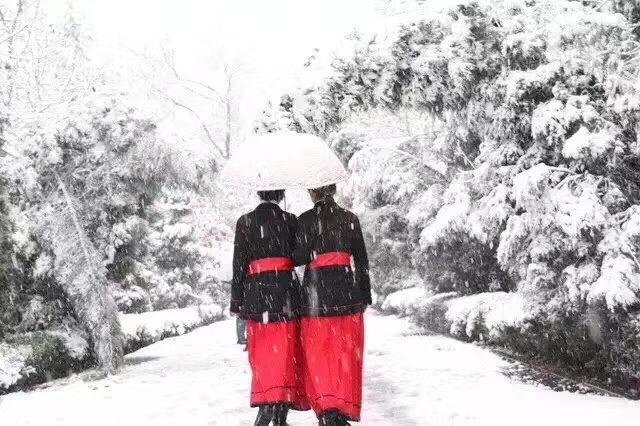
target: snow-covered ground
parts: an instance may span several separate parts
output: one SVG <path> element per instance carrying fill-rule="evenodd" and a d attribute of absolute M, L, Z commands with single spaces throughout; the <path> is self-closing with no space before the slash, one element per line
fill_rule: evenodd
<path fill-rule="evenodd" d="M 503 374 L 512 365 L 485 349 L 444 337 L 416 335 L 410 324 L 405 320 L 370 312 L 367 319 L 365 397 L 362 425 L 536 425 L 637 425 L 640 418 L 640 402 L 590 395 L 555 392 L 543 387 L 514 381 Z M 178 337 L 166 339 L 127 356 L 127 366 L 121 374 L 103 380 L 83 381 L 87 374 L 56 382 L 45 388 L 30 392 L 9 394 L 0 398 L 0 425 L 30 425 L 54 426 L 147 425 L 251 425 L 255 412 L 248 407 L 249 370 L 245 353 L 235 342 L 235 324 L 231 321 L 222 321 Z M 317 424 L 310 412 L 291 414 L 291 426 Z"/>

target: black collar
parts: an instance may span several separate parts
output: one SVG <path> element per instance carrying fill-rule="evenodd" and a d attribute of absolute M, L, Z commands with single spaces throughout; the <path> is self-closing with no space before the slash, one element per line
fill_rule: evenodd
<path fill-rule="evenodd" d="M 314 207 L 334 206 L 337 204 L 332 196 L 328 196 L 320 200 L 315 203 Z"/>
<path fill-rule="evenodd" d="M 256 208 L 255 210 L 274 210 L 281 211 L 281 210 L 280 206 L 276 203 L 272 202 L 261 202 Z"/>

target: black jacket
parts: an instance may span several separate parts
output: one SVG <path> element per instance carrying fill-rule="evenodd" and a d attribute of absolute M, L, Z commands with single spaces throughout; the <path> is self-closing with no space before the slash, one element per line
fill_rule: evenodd
<path fill-rule="evenodd" d="M 292 259 L 293 246 L 297 224 L 296 216 L 284 211 L 276 203 L 261 203 L 255 210 L 240 217 L 237 222 L 234 245 L 232 293 L 230 308 L 231 313 L 239 313 L 242 318 L 254 321 L 285 321 L 293 318 L 298 310 L 300 285 L 295 271 L 287 272 L 268 272 L 253 276 L 246 276 L 252 261 L 266 258 L 279 257 Z"/>
<path fill-rule="evenodd" d="M 299 216 L 296 238 L 295 260 L 297 265 L 307 265 L 318 255 L 331 252 L 346 252 L 352 255 L 353 267 L 337 267 L 312 270 L 307 266 L 302 284 L 301 316 L 338 316 L 363 312 L 367 305 L 371 304 L 371 295 L 368 258 L 358 218 L 351 212 L 338 206 L 332 197 L 319 202 L 311 209 Z"/>

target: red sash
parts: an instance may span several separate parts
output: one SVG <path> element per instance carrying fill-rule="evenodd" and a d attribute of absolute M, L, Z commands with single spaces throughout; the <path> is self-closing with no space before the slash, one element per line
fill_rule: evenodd
<path fill-rule="evenodd" d="M 325 268 L 340 267 L 351 267 L 351 254 L 347 252 L 328 252 L 316 256 L 314 260 L 309 264 L 309 269 L 313 270 Z"/>
<path fill-rule="evenodd" d="M 247 276 L 255 276 L 263 273 L 274 272 L 290 272 L 294 270 L 294 264 L 291 259 L 282 257 L 272 257 L 270 258 L 264 258 L 252 261 L 249 265 Z"/>

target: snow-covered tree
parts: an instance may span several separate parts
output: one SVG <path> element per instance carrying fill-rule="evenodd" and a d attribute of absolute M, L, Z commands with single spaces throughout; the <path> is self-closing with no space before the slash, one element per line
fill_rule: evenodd
<path fill-rule="evenodd" d="M 65 177 L 74 194 L 81 194 L 81 201 L 85 207 L 84 223 L 89 236 L 106 260 L 107 278 L 126 292 L 132 304 L 129 308 L 134 311 L 149 310 L 149 283 L 144 259 L 150 249 L 147 238 L 149 234 L 149 209 L 160 194 L 164 186 L 188 181 L 190 175 L 178 169 L 183 162 L 156 134 L 154 123 L 127 106 L 124 102 L 107 100 L 81 109 L 56 135 L 56 148 L 60 150 L 59 173 Z"/>
<path fill-rule="evenodd" d="M 147 236 L 148 244 L 148 250 L 146 262 L 149 266 L 150 277 L 146 278 L 150 297 L 154 309 L 162 309 L 182 307 L 193 304 L 198 299 L 197 290 L 201 278 L 198 266 L 201 262 L 201 258 L 197 243 L 194 237 L 194 227 L 190 220 L 193 215 L 189 197 L 194 195 L 182 191 L 165 191 L 161 198 L 153 204 L 148 216 L 151 230 Z"/>
<path fill-rule="evenodd" d="M 69 104 L 83 95 L 91 93 L 102 80 L 102 72 L 96 67 L 92 67 L 86 51 L 90 36 L 80 23 L 71 1 L 63 13 L 54 13 L 47 3 L 40 0 L 12 0 L 3 3 L 0 7 L 0 51 L 3 57 L 2 62 L 0 98 L 12 127 L 18 127 L 36 122 L 42 123 L 44 119 L 55 120 L 60 118 Z"/>
<path fill-rule="evenodd" d="M 123 360 L 124 338 L 120 329 L 117 307 L 107 285 L 106 273 L 100 253 L 93 246 L 87 237 L 80 216 L 83 209 L 72 196 L 63 180 L 57 176 L 59 186 L 56 188 L 60 193 L 56 201 L 49 204 L 44 208 L 41 225 L 42 241 L 49 249 L 40 255 L 49 260 L 49 253 L 53 254 L 52 275 L 63 290 L 81 324 L 87 329 L 93 344 L 93 352 L 99 366 L 108 374 L 115 373 Z"/>
<path fill-rule="evenodd" d="M 174 171 L 182 164 L 155 134 L 155 125 L 148 119 L 140 116 L 121 99 L 96 98 L 75 106 L 66 119 L 53 128 L 24 128 L 20 150 L 8 153 L 2 168 L 11 185 L 9 197 L 14 230 L 12 234 L 15 286 L 24 301 L 17 310 L 14 331 L 30 331 L 24 322 L 25 307 L 36 301 L 47 306 L 59 306 L 44 327 L 59 325 L 66 315 L 72 315 L 87 330 L 94 349 L 94 357 L 108 373 L 114 371 L 122 354 L 122 342 L 118 324 L 116 304 L 112 296 L 112 289 L 127 289 L 129 277 L 134 277 L 147 249 L 135 233 L 148 234 L 146 213 L 164 185 L 188 179 L 189 173 Z"/>
<path fill-rule="evenodd" d="M 411 14 L 387 37 L 357 40 L 353 50 L 332 62 L 332 72 L 323 82 L 290 95 L 266 112 L 264 127 L 268 132 L 277 126 L 322 134 L 348 156 L 356 185 L 350 189 L 356 203 L 374 193 L 361 211 L 364 215 L 385 213 L 380 207 L 389 205 L 399 221 L 371 221 L 365 230 L 384 241 L 393 227 L 409 238 L 412 267 L 418 270 L 426 285 L 434 291 L 454 290 L 463 293 L 500 290 L 521 292 L 530 314 L 517 344 L 576 365 L 584 365 L 587 361 L 608 366 L 608 372 L 632 372 L 639 354 L 637 341 L 622 343 L 638 323 L 640 300 L 638 252 L 631 217 L 640 203 L 638 172 L 639 103 L 637 50 L 631 2 L 617 2 L 628 14 L 615 14 L 608 3 L 539 0 L 535 1 L 466 1 L 444 8 L 442 13 Z M 368 134 L 369 122 L 354 130 L 352 120 L 375 111 L 389 116 L 405 110 L 427 114 L 431 132 L 419 146 L 410 141 L 400 148 L 440 172 L 440 176 L 419 179 L 424 168 L 408 167 L 398 154 L 396 138 Z M 395 257 L 385 245 L 373 244 L 373 257 L 378 263 Z M 374 283 L 384 294 L 385 274 Z M 362 137 L 343 138 L 345 129 Z M 372 153 L 369 147 L 382 145 L 385 149 Z"/>
<path fill-rule="evenodd" d="M 70 1 L 66 12 L 39 0 L 15 0 L 0 4 L 0 107 L 0 249 L 0 336 L 12 345 L 32 345 L 31 355 L 39 369 L 29 381 L 62 375 L 95 361 L 106 373 L 114 372 L 122 360 L 123 343 L 118 321 L 118 311 L 136 312 L 222 300 L 218 252 L 204 258 L 199 240 L 190 200 L 211 195 L 211 177 L 219 167 L 213 158 L 193 160 L 159 135 L 154 117 L 133 107 L 136 97 L 107 90 L 108 75 L 91 60 L 91 36 L 80 23 Z M 215 137 L 229 153 L 230 137 L 218 128 Z M 232 104 L 230 99 L 227 117 L 227 133 L 234 131 Z M 221 240 L 229 237 L 223 231 L 212 233 Z M 234 88 L 229 82 L 227 98 Z"/>

